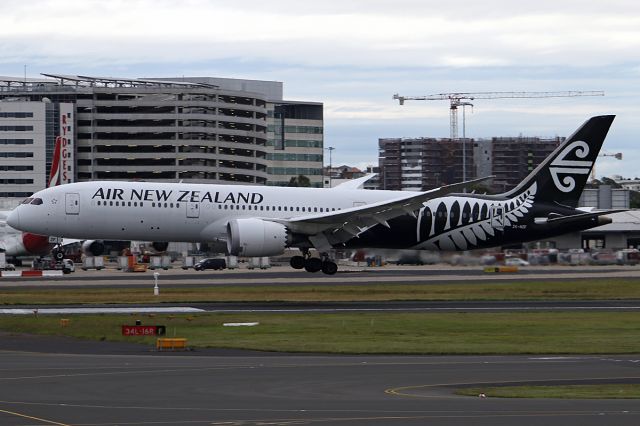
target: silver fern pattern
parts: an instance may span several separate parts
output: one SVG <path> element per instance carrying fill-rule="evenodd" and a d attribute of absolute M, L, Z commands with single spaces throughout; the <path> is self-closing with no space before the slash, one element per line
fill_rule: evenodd
<path fill-rule="evenodd" d="M 518 222 L 532 208 L 538 185 L 534 182 L 528 189 L 516 197 L 502 201 L 460 197 L 445 197 L 434 202 L 427 202 L 420 211 L 417 223 L 417 244 L 412 248 L 416 249 L 453 251 L 460 250 L 467 250 L 483 246 L 491 245 L 490 241 L 506 228 L 517 226 Z"/>

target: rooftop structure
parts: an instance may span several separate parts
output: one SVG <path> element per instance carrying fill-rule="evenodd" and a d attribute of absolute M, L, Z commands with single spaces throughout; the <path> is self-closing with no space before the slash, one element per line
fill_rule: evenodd
<path fill-rule="evenodd" d="M 263 184 L 267 182 L 267 100 L 264 94 L 254 92 L 230 90 L 204 82 L 85 76 L 57 74 L 44 74 L 45 79 L 0 78 L 0 101 L 47 101 L 72 103 L 75 108 L 76 151 L 77 165 L 75 177 L 77 181 L 100 179 L 183 181 Z"/>

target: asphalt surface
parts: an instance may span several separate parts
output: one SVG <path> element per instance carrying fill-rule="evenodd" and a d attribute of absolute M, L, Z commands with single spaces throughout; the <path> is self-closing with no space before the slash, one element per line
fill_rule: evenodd
<path fill-rule="evenodd" d="M 352 312 L 378 312 L 382 313 L 401 312 L 528 312 L 551 311 L 608 311 L 629 312 L 640 311 L 640 300 L 614 300 L 574 301 L 426 301 L 346 302 L 234 302 L 167 304 L 154 304 L 136 305 L 132 304 L 84 305 L 14 305 L 0 309 L 0 315 L 33 315 L 36 310 L 38 315 L 59 314 L 152 313 L 201 313 L 205 312 L 218 313 L 329 313 Z"/>
<path fill-rule="evenodd" d="M 204 349 L 177 353 L 159 352 L 146 345 L 106 342 L 89 342 L 66 338 L 19 335 L 0 333 L 0 425 L 293 425 L 316 424 L 347 425 L 604 425 L 640 425 L 640 404 L 635 400 L 500 399 L 455 396 L 455 389 L 468 386 L 524 384 L 640 383 L 640 356 L 383 356 L 300 355 L 234 350 Z M 278 307 L 285 310 L 388 309 L 414 310 L 607 309 L 637 310 L 639 301 L 591 301 L 587 302 L 466 302 L 409 302 L 368 304 L 285 304 Z M 345 271 L 335 277 L 345 282 L 368 282 L 411 279 L 423 283 L 441 281 L 467 281 L 480 274 L 469 267 L 457 273 L 435 272 L 413 268 L 394 272 Z M 239 282 L 266 285 L 309 281 L 309 275 L 327 283 L 325 276 L 270 270 L 227 274 L 223 285 Z M 57 282 L 36 281 L 34 285 L 84 286 L 138 284 L 149 276 L 128 281 L 124 272 L 86 272 L 78 273 L 74 279 Z M 211 278 L 191 272 L 161 271 L 161 278 L 185 285 L 210 285 Z M 639 276 L 637 268 L 590 268 L 582 274 L 635 277 Z M 273 309 L 272 304 L 205 304 L 195 305 L 208 310 Z M 532 272 L 537 277 L 559 276 L 559 271 Z M 560 276 L 572 279 L 581 272 L 572 268 Z M 23 286 L 25 282 L 9 283 L 2 281 L 0 286 Z"/>
<path fill-rule="evenodd" d="M 346 425 L 514 425 L 604 425 L 640 425 L 640 406 L 636 400 L 591 400 L 507 399 L 455 396 L 454 389 L 467 386 L 524 383 L 549 384 L 616 382 L 640 383 L 640 357 L 626 357 L 426 356 L 343 356 L 264 354 L 254 352 L 213 350 L 181 353 L 158 353 L 145 346 L 102 342 L 77 342 L 60 338 L 1 335 L 4 348 L 0 352 L 0 425 L 294 425 L 317 424 Z"/>
<path fill-rule="evenodd" d="M 220 271 L 204 271 L 184 270 L 177 268 L 137 273 L 122 272 L 112 268 L 99 271 L 92 270 L 86 271 L 78 270 L 71 274 L 60 277 L 0 277 L 0 288 L 44 286 L 50 288 L 109 286 L 146 287 L 154 284 L 154 271 L 159 274 L 158 281 L 160 286 L 166 285 L 177 286 L 264 286 L 283 285 L 308 286 L 349 284 L 350 285 L 369 285 L 373 283 L 431 284 L 446 283 L 473 284 L 479 282 L 509 280 L 534 280 L 549 279 L 578 280 L 586 278 L 640 278 L 640 266 L 547 266 L 525 267 L 514 273 L 485 273 L 482 266 L 452 266 L 448 265 L 402 266 L 388 265 L 384 267 L 374 267 L 342 266 L 336 275 L 331 276 L 320 273 L 309 273 L 303 270 L 294 270 L 287 266 L 279 266 L 266 270 L 249 270 L 245 268 Z"/>

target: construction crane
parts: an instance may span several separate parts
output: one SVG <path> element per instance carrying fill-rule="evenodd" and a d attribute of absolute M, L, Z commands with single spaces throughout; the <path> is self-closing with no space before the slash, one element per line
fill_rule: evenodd
<path fill-rule="evenodd" d="M 595 96 L 604 96 L 604 91 L 561 91 L 559 92 L 486 92 L 464 93 L 445 93 L 422 96 L 409 97 L 407 96 L 393 95 L 393 100 L 398 100 L 400 105 L 404 105 L 405 100 L 450 100 L 450 135 L 451 139 L 458 139 L 458 116 L 457 111 L 459 106 L 472 105 L 466 101 L 471 101 L 477 99 L 523 98 L 539 98 L 562 97 Z"/>
<path fill-rule="evenodd" d="M 597 156 L 600 157 L 613 157 L 618 160 L 622 160 L 623 156 L 623 154 L 619 152 L 620 153 L 601 153 Z M 595 162 L 593 163 L 591 174 L 591 181 L 595 181 L 596 179 L 596 173 Z"/>

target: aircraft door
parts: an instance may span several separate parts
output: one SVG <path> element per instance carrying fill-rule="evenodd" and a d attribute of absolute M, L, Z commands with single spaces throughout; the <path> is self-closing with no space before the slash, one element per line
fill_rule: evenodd
<path fill-rule="evenodd" d="M 199 218 L 200 212 L 200 207 L 199 203 L 195 202 L 187 202 L 186 205 L 186 214 L 187 218 Z"/>
<path fill-rule="evenodd" d="M 498 230 L 504 230 L 504 207 L 500 205 L 491 205 L 491 227 Z"/>
<path fill-rule="evenodd" d="M 78 193 L 65 193 L 65 210 L 67 215 L 78 215 L 80 208 L 80 197 Z"/>

